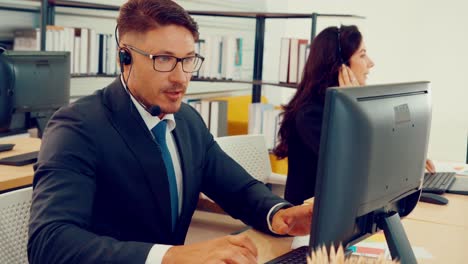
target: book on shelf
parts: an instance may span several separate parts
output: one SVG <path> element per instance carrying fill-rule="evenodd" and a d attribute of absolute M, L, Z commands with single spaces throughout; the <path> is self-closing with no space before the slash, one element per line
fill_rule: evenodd
<path fill-rule="evenodd" d="M 19 29 L 14 31 L 14 40 L 13 49 L 16 50 L 21 50 L 30 51 L 40 50 L 40 32 L 39 28 L 35 28 L 37 29 Z"/>
<path fill-rule="evenodd" d="M 218 36 L 216 35 L 207 35 L 200 38 L 195 45 L 195 49 L 198 54 L 202 55 L 205 59 L 201 68 L 198 73 L 194 73 L 194 76 L 200 79 L 217 80 L 233 80 L 235 79 L 240 80 L 242 77 L 242 54 L 243 42 L 242 38 L 229 35 Z"/>
<path fill-rule="evenodd" d="M 280 50 L 279 71 L 279 82 L 282 83 L 288 83 L 289 69 L 289 63 L 290 43 L 290 39 L 288 38 L 282 38 L 281 41 Z"/>
<path fill-rule="evenodd" d="M 116 45 L 112 34 L 97 33 L 94 29 L 65 27 L 52 25 L 48 25 L 46 29 L 46 51 L 70 51 L 71 73 L 75 74 L 89 75 L 104 74 L 112 75 L 117 73 L 117 66 L 116 58 L 117 54 Z M 13 50 L 32 50 L 39 51 L 41 39 L 39 28 L 32 28 L 30 29 L 17 29 L 14 33 L 14 41 Z"/>
<path fill-rule="evenodd" d="M 206 39 L 206 42 L 209 43 L 211 42 L 210 49 L 206 51 L 208 52 L 206 53 L 210 53 L 210 60 L 211 60 L 209 72 L 209 78 L 220 79 L 221 77 L 221 71 L 220 71 L 222 60 L 221 56 L 222 54 L 222 49 L 221 51 L 222 46 L 221 37 L 219 36 L 211 36 Z"/>
<path fill-rule="evenodd" d="M 228 124 L 227 115 L 227 110 L 228 102 L 224 100 L 212 100 L 210 103 L 210 124 L 209 128 L 211 133 L 214 137 L 218 137 L 227 136 L 227 122 Z"/>
<path fill-rule="evenodd" d="M 194 99 L 186 99 L 185 102 L 195 109 L 199 113 L 207 127 L 211 133 L 214 137 L 218 137 L 227 136 L 227 124 L 228 120 L 227 117 L 228 102 L 225 100 L 209 99 L 202 99 L 196 98 Z"/>
<path fill-rule="evenodd" d="M 265 110 L 263 113 L 262 126 L 262 133 L 264 134 L 266 145 L 268 149 L 273 149 L 277 144 L 278 139 L 277 135 L 279 131 L 279 130 L 281 115 L 282 110 L 274 108 L 276 109 L 271 109 Z"/>
<path fill-rule="evenodd" d="M 279 83 L 299 83 L 302 75 L 303 70 L 307 60 L 308 50 L 308 39 L 286 38 L 282 38 L 281 41 L 280 51 L 279 72 Z"/>
<path fill-rule="evenodd" d="M 233 79 L 235 79 L 239 80 L 243 79 L 242 71 L 243 61 L 243 39 L 241 38 L 236 38 L 235 53 L 234 68 Z"/>
<path fill-rule="evenodd" d="M 282 110 L 275 106 L 271 104 L 259 103 L 253 103 L 249 105 L 248 128 L 248 134 L 263 134 L 265 138 L 266 146 L 270 149 L 274 148 L 278 142 L 278 133 L 281 121 L 281 116 Z"/>
<path fill-rule="evenodd" d="M 298 57 L 299 49 L 299 39 L 294 38 L 290 39 L 289 60 L 288 66 L 289 65 L 288 71 L 289 69 L 288 78 L 288 83 L 297 83 L 298 68 L 298 64 L 299 56 Z"/>
<path fill-rule="evenodd" d="M 307 55 L 306 53 L 308 45 L 308 40 L 304 39 L 300 39 L 302 40 L 299 40 L 298 57 L 298 61 L 297 78 L 297 82 L 295 83 L 299 83 L 301 81 L 302 77 L 302 73 L 304 70 L 305 65 L 307 60 Z"/>
<path fill-rule="evenodd" d="M 222 49 L 221 63 L 220 63 L 222 71 L 222 77 L 223 79 L 232 80 L 234 76 L 234 71 L 236 60 L 235 62 L 236 56 L 236 38 L 232 36 L 222 36 L 221 51 Z"/>
<path fill-rule="evenodd" d="M 210 101 L 204 99 L 200 101 L 201 107 L 200 114 L 203 120 L 208 128 L 210 127 Z"/>

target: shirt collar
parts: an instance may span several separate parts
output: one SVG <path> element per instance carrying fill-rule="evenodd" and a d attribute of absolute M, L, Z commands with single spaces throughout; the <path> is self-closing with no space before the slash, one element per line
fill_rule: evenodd
<path fill-rule="evenodd" d="M 152 116 L 149 112 L 144 109 L 142 105 L 138 102 L 130 92 L 128 92 L 132 102 L 136 108 L 143 120 L 149 130 L 151 131 L 151 129 L 155 127 L 161 120 L 158 116 Z M 169 131 L 170 132 L 175 129 L 176 125 L 174 114 L 165 114 L 162 120 L 166 120 Z M 123 78 L 122 74 L 120 77 L 122 85 L 123 85 L 124 89 L 128 89 L 123 79 Z"/>

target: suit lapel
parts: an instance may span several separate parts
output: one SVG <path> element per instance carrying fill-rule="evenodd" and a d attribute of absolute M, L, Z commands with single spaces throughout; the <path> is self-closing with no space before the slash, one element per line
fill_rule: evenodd
<path fill-rule="evenodd" d="M 153 199 L 156 203 L 162 215 L 167 216 L 171 216 L 169 188 L 168 179 L 164 164 L 159 147 L 153 138 L 137 110 L 134 106 L 121 83 L 120 78 L 117 78 L 111 85 L 104 89 L 103 94 L 103 99 L 104 103 L 112 113 L 109 117 L 112 123 L 140 164 L 153 195 Z M 171 228 L 171 217 L 161 217 L 157 213 L 158 220 L 163 222 L 164 226 L 162 229 L 170 232 Z M 137 175 L 129 175 L 129 177 L 140 177 Z"/>
<path fill-rule="evenodd" d="M 183 176 L 183 200 L 181 213 L 178 224 L 184 225 L 189 223 L 183 223 L 191 220 L 192 212 L 188 208 L 193 202 L 198 200 L 198 184 L 193 176 L 193 173 L 190 173 L 194 170 L 191 157 L 192 149 L 192 144 L 189 130 L 186 122 L 179 111 L 176 115 L 175 113 L 176 127 L 173 131 L 173 133 L 180 156 L 181 167 Z"/>

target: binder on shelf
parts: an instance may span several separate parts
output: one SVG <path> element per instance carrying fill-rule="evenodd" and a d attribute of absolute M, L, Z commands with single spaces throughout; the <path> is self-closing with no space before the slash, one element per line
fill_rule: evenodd
<path fill-rule="evenodd" d="M 289 65 L 288 82 L 291 83 L 297 83 L 298 67 L 298 63 L 299 43 L 299 39 L 293 38 L 291 40 L 290 38 L 289 58 Z"/>
<path fill-rule="evenodd" d="M 224 100 L 214 100 L 210 102 L 210 124 L 209 128 L 211 133 L 214 137 L 220 137 L 227 136 L 227 122 L 228 124 L 227 116 L 227 112 L 228 102 Z"/>
<path fill-rule="evenodd" d="M 209 128 L 210 124 L 210 102 L 211 101 L 204 99 L 200 101 L 200 114 L 207 127 Z"/>
<path fill-rule="evenodd" d="M 104 74 L 106 69 L 105 68 L 106 64 L 104 63 L 106 59 L 105 52 L 105 46 L 106 48 L 105 40 L 106 36 L 103 34 L 99 34 L 98 37 L 98 47 L 99 51 L 98 60 L 98 74 Z"/>
<path fill-rule="evenodd" d="M 289 81 L 288 74 L 289 76 L 289 63 L 290 43 L 290 39 L 288 38 L 282 38 L 281 41 L 280 53 L 279 68 L 279 82 L 282 83 L 288 83 Z"/>
<path fill-rule="evenodd" d="M 277 141 L 277 136 L 279 129 L 279 118 L 281 112 L 283 112 L 279 109 L 268 109 L 263 112 L 262 132 L 264 135 L 266 143 L 267 148 L 269 149 L 273 149 L 276 145 L 278 140 Z"/>
<path fill-rule="evenodd" d="M 257 103 L 253 103 L 249 105 L 248 120 L 248 134 L 262 134 L 263 132 L 263 126 L 264 112 L 267 110 L 273 110 L 274 108 L 275 107 L 271 104 Z"/>
<path fill-rule="evenodd" d="M 74 46 L 73 51 L 74 49 L 73 56 L 73 62 L 72 73 L 79 74 L 80 74 L 80 68 L 81 62 L 80 64 L 81 55 L 80 57 L 81 44 L 81 40 L 80 36 L 77 36 L 78 33 L 81 34 L 81 30 L 79 30 L 75 29 L 74 40 Z"/>
<path fill-rule="evenodd" d="M 201 53 L 205 58 L 204 62 L 202 65 L 200 75 L 201 78 L 210 78 L 211 65 L 212 61 L 211 47 L 212 43 L 211 38 L 210 36 L 207 36 L 201 44 L 200 51 L 201 49 Z"/>
<path fill-rule="evenodd" d="M 232 36 L 223 36 L 222 39 L 222 55 L 221 59 L 222 63 L 221 62 L 222 70 L 222 77 L 223 79 L 232 80 L 234 76 L 234 70 L 236 61 L 236 38 Z"/>
<path fill-rule="evenodd" d="M 35 51 L 40 50 L 40 32 L 39 28 L 32 28 L 30 29 L 18 29 L 14 31 L 14 39 L 13 50 Z"/>
<path fill-rule="evenodd" d="M 79 52 L 80 56 L 79 69 L 78 73 L 83 74 L 87 74 L 88 72 L 87 65 L 88 67 L 88 55 L 87 55 L 89 51 L 88 46 L 88 29 L 84 28 L 77 28 L 76 30 L 80 32 L 80 48 Z"/>
<path fill-rule="evenodd" d="M 235 53 L 234 70 L 233 79 L 242 80 L 243 78 L 242 70 L 243 62 L 243 39 L 239 37 L 237 39 L 236 37 Z"/>
<path fill-rule="evenodd" d="M 221 77 L 221 70 L 220 72 L 221 64 L 221 58 L 220 54 L 222 54 L 221 45 L 222 45 L 221 38 L 220 36 L 212 36 L 207 39 L 210 43 L 211 42 L 210 46 L 210 50 L 206 51 L 210 53 L 211 63 L 210 62 L 209 78 L 220 79 Z"/>
<path fill-rule="evenodd" d="M 99 51 L 98 46 L 98 37 L 96 31 L 93 29 L 89 29 L 89 34 L 88 45 L 89 49 L 88 56 L 88 74 L 97 74 L 98 72 L 99 57 L 98 54 Z"/>
<path fill-rule="evenodd" d="M 297 82 L 298 83 L 301 81 L 302 77 L 302 73 L 304 69 L 307 59 L 306 51 L 308 44 L 308 40 L 306 39 L 301 39 L 299 40 L 298 59 L 297 79 L 296 83 Z"/>

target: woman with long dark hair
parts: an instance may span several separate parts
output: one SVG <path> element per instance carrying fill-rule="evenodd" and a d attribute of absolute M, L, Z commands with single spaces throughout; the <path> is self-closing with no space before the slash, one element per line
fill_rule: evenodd
<path fill-rule="evenodd" d="M 319 150 L 322 118 L 326 91 L 328 87 L 365 85 L 366 78 L 369 71 L 374 65 L 373 61 L 367 56 L 366 49 L 361 33 L 356 26 L 343 26 L 339 27 L 328 27 L 318 34 L 312 42 L 308 59 L 303 72 L 303 76 L 296 93 L 288 104 L 284 106 L 283 120 L 279 132 L 280 142 L 273 152 L 280 159 L 288 157 L 288 175 L 285 193 L 285 199 L 294 204 L 302 204 L 304 200 L 314 196 L 315 184 Z"/>
<path fill-rule="evenodd" d="M 279 132 L 280 142 L 274 150 L 275 155 L 280 159 L 288 157 L 288 174 L 285 192 L 285 199 L 294 204 L 302 204 L 304 200 L 314 197 L 323 112 L 326 90 L 330 87 L 339 87 L 362 86 L 366 84 L 367 75 L 374 64 L 367 54 L 366 48 L 362 35 L 356 26 L 330 27 L 326 28 L 315 37 L 310 48 L 310 53 L 303 71 L 303 76 L 296 93 L 288 104 L 284 106 L 283 120 Z M 426 160 L 426 169 L 430 172 L 434 172 L 435 168 L 431 160 Z"/>

